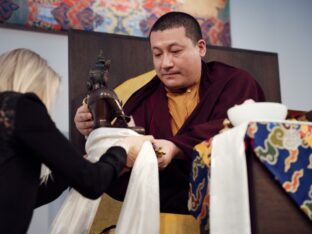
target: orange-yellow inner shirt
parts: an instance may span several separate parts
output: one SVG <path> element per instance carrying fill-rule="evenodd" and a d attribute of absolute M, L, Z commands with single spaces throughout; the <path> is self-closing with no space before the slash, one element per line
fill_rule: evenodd
<path fill-rule="evenodd" d="M 169 112 L 171 116 L 171 127 L 173 134 L 174 135 L 175 135 L 184 123 L 185 121 L 193 111 L 198 103 L 199 103 L 199 83 L 189 88 L 184 92 L 170 92 L 168 89 L 167 92 L 168 104 Z"/>

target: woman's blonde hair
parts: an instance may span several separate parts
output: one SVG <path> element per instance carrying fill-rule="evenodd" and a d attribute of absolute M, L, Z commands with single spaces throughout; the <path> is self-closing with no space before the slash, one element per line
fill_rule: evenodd
<path fill-rule="evenodd" d="M 22 93 L 31 92 L 36 94 L 42 101 L 46 106 L 49 111 L 51 111 L 56 95 L 59 85 L 60 81 L 60 77 L 48 64 L 46 60 L 36 53 L 28 49 L 20 48 L 4 53 L 0 57 L 0 92 L 7 91 L 14 91 Z"/>

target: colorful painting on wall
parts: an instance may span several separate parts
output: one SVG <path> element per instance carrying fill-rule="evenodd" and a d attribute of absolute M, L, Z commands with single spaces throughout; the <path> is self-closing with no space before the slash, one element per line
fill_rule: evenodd
<path fill-rule="evenodd" d="M 71 28 L 89 31 L 105 32 L 128 35 L 143 37 L 147 36 L 150 28 L 157 18 L 166 12 L 175 11 L 181 11 L 189 13 L 197 18 L 202 28 L 205 39 L 209 45 L 231 46 L 229 11 L 229 0 L 83 0 L 79 1 L 69 0 L 19 0 L 15 1 L 9 0 L 0 0 L 0 23 L 20 25 L 27 27 L 41 28 L 56 31 L 67 30 Z"/>

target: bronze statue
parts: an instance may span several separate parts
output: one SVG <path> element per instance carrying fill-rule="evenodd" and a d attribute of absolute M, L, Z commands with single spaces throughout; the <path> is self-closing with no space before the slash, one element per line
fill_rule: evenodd
<path fill-rule="evenodd" d="M 87 84 L 87 88 L 88 92 L 87 99 L 88 108 L 92 114 L 94 122 L 94 128 L 105 127 L 111 127 L 130 128 L 136 131 L 141 134 L 144 134 L 144 129 L 140 127 L 129 127 L 128 124 L 131 118 L 125 114 L 122 107 L 121 103 L 118 98 L 116 94 L 113 90 L 109 89 L 107 85 L 108 77 L 108 72 L 111 64 L 110 60 L 105 60 L 101 50 L 100 53 L 93 68 L 89 72 Z M 114 125 L 112 123 L 114 119 Z"/>
<path fill-rule="evenodd" d="M 113 90 L 109 89 L 107 85 L 108 77 L 108 71 L 110 67 L 110 60 L 105 60 L 102 54 L 101 50 L 94 67 L 89 71 L 89 75 L 87 83 L 88 94 L 86 100 L 86 102 L 91 113 L 94 121 L 94 129 L 101 127 L 110 127 L 129 128 L 141 134 L 145 134 L 145 130 L 143 127 L 135 126 L 129 126 L 130 117 L 125 114 L 122 107 L 121 103 L 118 98 L 116 94 Z M 157 148 L 157 149 L 153 146 L 157 157 L 161 157 L 165 154 L 162 150 L 162 148 Z M 113 124 L 111 123 L 115 120 Z"/>

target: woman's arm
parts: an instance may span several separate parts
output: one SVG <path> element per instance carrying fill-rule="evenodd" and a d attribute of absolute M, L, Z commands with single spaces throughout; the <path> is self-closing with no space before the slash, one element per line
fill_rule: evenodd
<path fill-rule="evenodd" d="M 120 147 L 112 147 L 103 155 L 97 163 L 91 163 L 85 159 L 71 144 L 56 127 L 49 115 L 43 103 L 34 94 L 25 94 L 18 102 L 16 110 L 15 136 L 19 144 L 25 147 L 26 151 L 32 153 L 26 157 L 32 157 L 45 164 L 60 178 L 61 182 L 75 188 L 75 189 L 88 198 L 95 199 L 101 195 L 115 179 L 119 174 L 126 163 L 127 154 L 124 148 Z"/>

